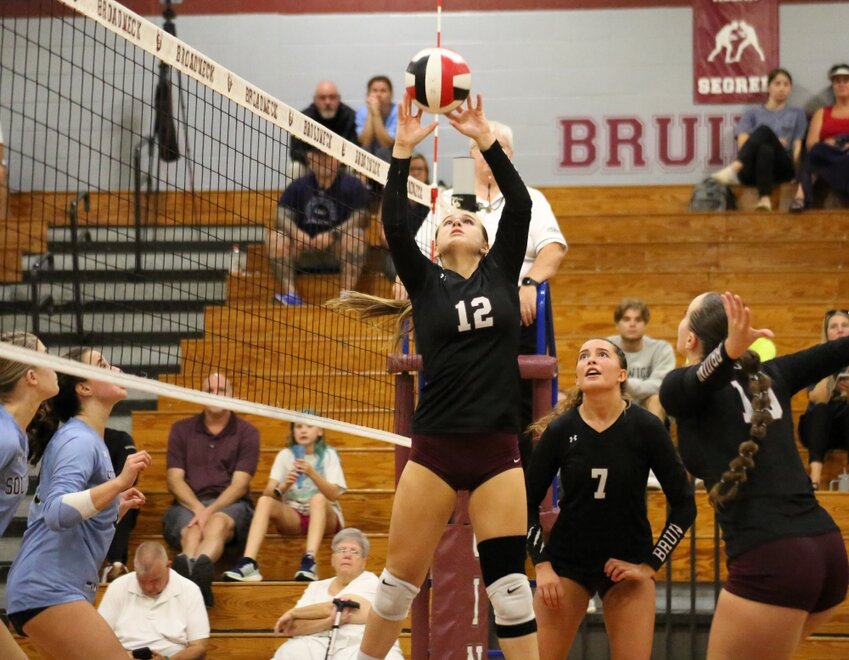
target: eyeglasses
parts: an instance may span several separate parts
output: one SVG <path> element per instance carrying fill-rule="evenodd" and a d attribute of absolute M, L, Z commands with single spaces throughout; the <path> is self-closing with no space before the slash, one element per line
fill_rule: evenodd
<path fill-rule="evenodd" d="M 360 550 L 351 548 L 337 548 L 332 550 L 332 553 L 335 554 L 345 556 L 359 557 L 362 556 L 362 552 Z"/>

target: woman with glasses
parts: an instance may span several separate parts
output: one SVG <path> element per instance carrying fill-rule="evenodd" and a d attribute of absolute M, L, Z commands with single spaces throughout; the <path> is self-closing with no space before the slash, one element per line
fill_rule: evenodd
<path fill-rule="evenodd" d="M 728 573 L 714 613 L 707 649 L 707 660 L 731 658 L 790 659 L 801 640 L 832 617 L 838 605 L 845 599 L 849 582 L 849 563 L 840 530 L 816 499 L 795 444 L 791 406 L 792 395 L 832 373 L 836 365 L 849 363 L 849 336 L 761 363 L 759 356 L 748 348 L 756 338 L 773 336 L 771 330 L 751 328 L 750 313 L 738 295 L 704 293 L 694 298 L 678 327 L 678 348 L 690 365 L 668 373 L 660 389 L 661 404 L 678 422 L 679 452 L 689 472 L 705 481 L 725 543 Z"/>
<path fill-rule="evenodd" d="M 115 525 L 127 511 L 144 503 L 144 495 L 133 487 L 138 475 L 151 465 L 148 452 L 142 451 L 128 456 L 121 473 L 116 476 L 103 438 L 107 421 L 113 407 L 128 395 L 124 387 L 103 381 L 61 374 L 58 378 L 59 393 L 50 400 L 54 419 L 53 429 L 62 422 L 56 433 L 40 432 L 49 428 L 46 423 L 30 441 L 30 459 L 33 465 L 41 461 L 39 481 L 29 512 L 27 528 L 20 551 L 13 563 L 7 580 L 6 599 L 9 618 L 17 632 L 30 638 L 43 657 L 79 660 L 95 658 L 107 660 L 126 659 L 127 655 L 114 633 L 93 607 L 99 579 L 99 571 L 115 532 Z M 68 353 L 67 358 L 108 370 L 114 369 L 98 351 L 88 348 L 76 348 Z"/>
<path fill-rule="evenodd" d="M 814 489 L 819 489 L 821 481 L 824 457 L 828 449 L 835 448 L 849 449 L 849 363 L 841 365 L 831 374 L 825 377 L 808 390 L 809 403 L 806 411 L 799 420 L 799 438 L 809 451 L 810 478 Z M 824 317 L 822 332 L 823 341 L 826 342 L 849 336 L 849 310 L 829 310 Z"/>
<path fill-rule="evenodd" d="M 244 555 L 232 568 L 223 574 L 224 581 L 262 581 L 263 577 L 259 570 L 258 554 L 271 521 L 281 535 L 297 535 L 305 537 L 305 549 L 300 566 L 294 577 L 295 581 L 314 581 L 318 579 L 315 560 L 323 535 L 337 532 L 344 527 L 344 519 L 338 499 L 346 490 L 347 486 L 338 453 L 326 443 L 323 428 L 305 423 L 291 423 L 286 446 L 277 455 L 271 469 L 266 487 L 258 501 L 248 534 Z M 314 414 L 309 410 L 304 410 L 305 414 Z"/>
<path fill-rule="evenodd" d="M 327 653 L 331 631 L 338 610 L 333 599 L 356 602 L 358 607 L 344 607 L 339 627 L 334 640 L 334 660 L 355 660 L 364 631 L 365 623 L 377 590 L 378 578 L 373 572 L 365 571 L 370 545 L 368 539 L 359 529 L 346 528 L 336 534 L 331 543 L 332 554 L 331 563 L 336 573 L 336 577 L 310 583 L 294 608 L 285 612 L 277 621 L 274 628 L 275 632 L 294 637 L 279 648 L 274 656 L 274 660 L 324 660 Z M 397 640 L 386 657 L 391 660 L 402 660 L 403 656 Z"/>

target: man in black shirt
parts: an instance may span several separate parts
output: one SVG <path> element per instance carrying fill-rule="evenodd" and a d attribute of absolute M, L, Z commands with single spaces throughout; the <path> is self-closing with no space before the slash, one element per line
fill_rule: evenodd
<path fill-rule="evenodd" d="M 316 87 L 312 103 L 302 111 L 305 115 L 346 140 L 359 144 L 355 127 L 355 111 L 350 107 L 341 101 L 341 97 L 335 83 L 326 80 L 318 83 Z M 307 167 L 307 160 L 306 156 L 307 146 L 303 141 L 293 138 L 290 150 L 290 159 L 302 167 Z"/>

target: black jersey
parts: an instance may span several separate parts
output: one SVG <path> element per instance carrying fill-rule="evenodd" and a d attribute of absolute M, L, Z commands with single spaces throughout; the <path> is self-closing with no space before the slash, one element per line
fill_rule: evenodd
<path fill-rule="evenodd" d="M 517 432 L 519 387 L 518 352 L 520 316 L 516 283 L 523 260 L 531 214 L 531 200 L 524 183 L 497 142 L 483 153 L 504 196 L 505 203 L 497 239 L 474 273 L 467 279 L 428 260 L 419 250 L 407 221 L 406 183 L 410 160 L 392 159 L 384 196 L 382 216 L 386 238 L 400 278 L 409 293 L 412 304 L 417 348 L 423 359 L 424 384 L 414 417 L 413 430 L 418 433 Z"/>
<path fill-rule="evenodd" d="M 826 511 L 819 506 L 796 448 L 791 410 L 791 398 L 796 392 L 834 372 L 836 367 L 849 361 L 849 338 L 844 338 L 762 363 L 762 368 L 773 380 L 770 392 L 772 421 L 754 459 L 755 467 L 748 474 L 738 499 L 725 505 L 716 515 L 722 529 L 728 557 L 733 557 L 756 545 L 783 537 L 809 535 L 836 530 L 836 526 Z M 731 461 L 738 453 L 739 445 L 749 437 L 751 404 L 745 393 L 747 379 L 737 363 L 729 358 L 722 343 L 701 364 L 674 370 L 667 375 L 661 386 L 660 398 L 665 410 L 677 420 L 680 453 L 687 469 L 696 476 L 703 479 L 708 490 L 718 482 Z"/>
<path fill-rule="evenodd" d="M 647 563 L 656 570 L 662 565 L 694 520 L 696 512 L 693 490 L 683 465 L 662 422 L 643 408 L 631 404 L 609 428 L 599 433 L 584 422 L 577 408 L 569 410 L 552 422 L 541 437 L 533 453 L 527 475 L 528 489 L 529 523 L 534 524 L 539 520 L 539 506 L 557 471 L 561 470 L 562 492 L 559 504 L 560 511 L 539 561 L 551 561 L 556 565 L 565 565 L 585 571 L 602 571 L 607 559 L 614 558 L 634 563 Z M 665 527 L 655 545 L 647 515 L 645 491 L 649 469 L 654 471 L 670 505 L 670 513 Z"/>

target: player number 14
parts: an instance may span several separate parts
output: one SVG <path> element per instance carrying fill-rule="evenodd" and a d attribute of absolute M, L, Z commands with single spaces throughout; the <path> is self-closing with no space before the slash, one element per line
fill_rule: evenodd
<path fill-rule="evenodd" d="M 473 315 L 472 324 L 469 323 L 466 302 L 462 300 L 455 305 L 458 312 L 458 331 L 463 332 L 475 329 L 480 329 L 493 326 L 493 321 L 491 304 L 488 297 L 480 296 L 472 299 L 470 305 L 473 310 Z"/>

